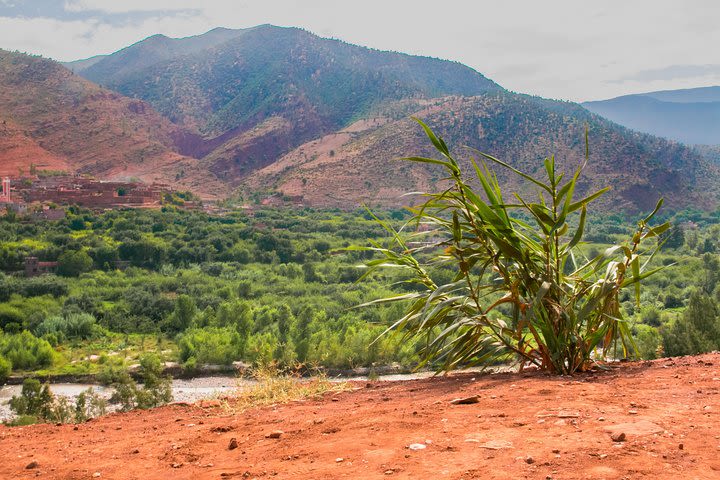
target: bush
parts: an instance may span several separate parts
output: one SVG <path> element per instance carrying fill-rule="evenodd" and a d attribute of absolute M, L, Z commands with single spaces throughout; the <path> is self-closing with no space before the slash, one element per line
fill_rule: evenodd
<path fill-rule="evenodd" d="M 646 325 L 640 324 L 642 325 L 636 325 L 634 337 L 637 348 L 636 355 L 642 359 L 656 359 L 659 349 L 662 345 L 662 337 L 656 328 Z"/>
<path fill-rule="evenodd" d="M 80 275 L 80 274 L 91 270 L 93 263 L 92 258 L 85 251 L 79 250 L 81 251 L 68 251 L 62 254 L 58 259 L 58 274 L 68 277 L 75 277 Z"/>
<path fill-rule="evenodd" d="M 425 362 L 440 361 L 440 369 L 449 370 L 462 365 L 483 365 L 512 356 L 550 372 L 568 374 L 593 367 L 595 350 L 601 346 L 603 354 L 630 356 L 635 350 L 629 326 L 622 320 L 619 295 L 623 287 L 636 286 L 636 301 L 640 302 L 639 281 L 653 272 L 645 272 L 641 257 L 655 253 L 640 248 L 642 243 L 665 232 L 670 224 L 652 227 L 648 224 L 662 203 L 647 217 L 639 222 L 637 230 L 626 245 L 612 247 L 590 261 L 575 264 L 575 260 L 584 258 L 576 249 L 583 236 L 588 205 L 608 189 L 603 189 L 575 202 L 572 197 L 584 164 L 563 184 L 553 156 L 544 161 L 546 180 L 536 179 L 488 155 L 480 154 L 488 161 L 510 171 L 542 192 L 539 204 L 519 197 L 512 205 L 505 202 L 496 175 L 485 165 L 474 164 L 477 180 L 484 190 L 476 193 L 464 179 L 459 166 L 442 139 L 437 138 L 428 127 L 421 123 L 442 160 L 414 157 L 406 160 L 443 166 L 454 185 L 441 193 L 428 195 L 429 200 L 415 211 L 411 225 L 431 224 L 435 241 L 433 250 L 423 243 L 420 247 L 409 247 L 404 237 L 387 224 L 375 218 L 392 235 L 393 246 L 387 249 L 376 243 L 372 248 L 357 247 L 382 253 L 383 258 L 367 262 L 368 274 L 382 267 L 399 267 L 410 273 L 417 290 L 371 303 L 411 301 L 407 314 L 390 328 L 404 330 L 407 337 L 423 336 L 428 339 L 421 352 Z M 454 266 L 455 275 L 451 283 L 437 285 L 427 272 L 428 265 Z M 568 221 L 572 215 L 577 225 L 573 232 Z"/>
<path fill-rule="evenodd" d="M 53 401 L 53 397 L 48 384 L 41 385 L 39 380 L 32 378 L 24 379 L 20 396 L 13 396 L 10 402 L 10 408 L 16 414 L 22 416 L 31 416 L 43 419 L 49 417 L 51 406 Z"/>
<path fill-rule="evenodd" d="M 109 381 L 115 392 L 109 401 L 120 404 L 120 409 L 126 411 L 138 408 L 144 409 L 156 407 L 172 401 L 172 386 L 170 377 L 162 375 L 162 363 L 157 355 L 149 353 L 141 356 L 139 375 L 143 386 L 141 387 L 134 381 L 126 371 L 111 367 L 101 375 L 102 380 Z"/>
<path fill-rule="evenodd" d="M 9 360 L 2 356 L 0 356 L 0 385 L 4 384 L 11 373 L 12 369 L 12 364 Z"/>
<path fill-rule="evenodd" d="M 202 329 L 195 328 L 189 329 L 179 336 L 177 340 L 180 351 L 180 360 L 185 363 L 193 357 L 198 364 L 220 364 L 227 365 L 242 358 L 245 346 L 245 341 L 235 329 L 228 327 L 209 327 Z"/>
<path fill-rule="evenodd" d="M 50 344 L 44 339 L 39 339 L 26 330 L 21 333 L 14 335 L 6 335 L 0 334 L 0 354 L 10 361 L 14 369 L 19 370 L 30 370 L 45 367 L 52 365 L 54 356 L 54 351 Z"/>
<path fill-rule="evenodd" d="M 7 304 L 0 304 L 0 329 L 9 332 L 16 333 L 20 331 L 24 320 L 24 316 L 21 311 L 17 308 Z"/>
<path fill-rule="evenodd" d="M 94 388 L 89 388 L 83 391 L 78 395 L 74 409 L 74 419 L 76 423 L 81 423 L 93 418 L 101 416 L 105 414 L 107 409 L 107 401 L 101 396 L 92 389 Z"/>
<path fill-rule="evenodd" d="M 662 329 L 663 344 L 664 352 L 669 356 L 690 355 L 712 351 L 720 348 L 720 317 L 717 305 L 710 297 L 700 292 L 692 292 L 687 309 L 669 327 Z"/>
<path fill-rule="evenodd" d="M 96 320 L 92 315 L 85 313 L 71 313 L 63 316 L 55 316 L 45 319 L 37 328 L 35 333 L 41 337 L 48 335 L 54 335 L 58 340 L 67 339 L 89 339 L 95 334 Z"/>
<path fill-rule="evenodd" d="M 53 395 L 47 383 L 43 385 L 36 379 L 31 378 L 24 380 L 20 396 L 13 396 L 10 402 L 10 408 L 18 417 L 10 425 L 28 425 L 42 421 L 58 423 L 84 422 L 91 418 L 105 414 L 107 402 L 90 388 L 80 393 L 74 406 L 67 397 Z"/>
<path fill-rule="evenodd" d="M 44 275 L 36 277 L 20 280 L 17 285 L 18 291 L 25 297 L 32 297 L 46 295 L 50 295 L 56 298 L 67 295 L 69 290 L 66 280 L 53 275 Z"/>

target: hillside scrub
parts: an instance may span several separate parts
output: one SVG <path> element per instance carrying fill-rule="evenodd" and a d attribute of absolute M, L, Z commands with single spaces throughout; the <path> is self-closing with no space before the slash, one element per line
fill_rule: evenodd
<path fill-rule="evenodd" d="M 587 147 L 585 160 L 570 177 L 556 170 L 554 156 L 544 160 L 545 181 L 528 175 L 489 155 L 478 152 L 484 162 L 471 161 L 481 192 L 472 187 L 444 142 L 423 123 L 419 122 L 442 158 L 411 157 L 404 160 L 443 167 L 452 185 L 442 192 L 426 194 L 428 201 L 413 210 L 414 216 L 405 226 L 425 227 L 423 232 L 409 235 L 401 234 L 385 222 L 380 222 L 392 236 L 392 247 L 375 246 L 361 249 L 379 252 L 383 257 L 367 262 L 368 273 L 387 267 L 401 268 L 411 274 L 409 279 L 417 288 L 409 293 L 381 299 L 369 304 L 411 301 L 404 315 L 387 330 L 402 330 L 407 338 L 424 337 L 422 356 L 425 362 L 439 362 L 439 369 L 446 370 L 469 365 L 482 365 L 512 356 L 553 373 L 568 374 L 593 368 L 600 356 L 627 357 L 636 351 L 629 325 L 623 318 L 620 296 L 623 289 L 634 286 L 636 302 L 640 304 L 640 281 L 658 270 L 646 268 L 660 245 L 655 239 L 670 227 L 668 222 L 653 227 L 650 223 L 662 204 L 662 199 L 651 214 L 640 221 L 629 240 L 588 258 L 580 248 L 590 204 L 609 189 L 602 189 L 578 200 L 574 199 L 575 190 L 589 155 Z M 516 193 L 512 203 L 505 200 L 499 182 L 487 163 L 509 170 L 537 189 L 539 199 L 536 203 Z M 455 274 L 449 282 L 437 284 L 427 269 L 439 265 L 451 266 Z"/>

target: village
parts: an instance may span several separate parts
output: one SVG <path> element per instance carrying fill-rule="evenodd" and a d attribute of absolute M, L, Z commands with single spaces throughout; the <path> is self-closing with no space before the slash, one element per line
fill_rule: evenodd
<path fill-rule="evenodd" d="M 142 207 L 146 208 L 159 207 L 163 199 L 163 195 L 173 191 L 168 185 L 160 184 L 145 184 L 137 182 L 116 182 L 100 181 L 87 177 L 68 175 L 46 176 L 41 176 L 13 178 L 5 176 L 2 180 L 2 191 L 0 195 L 0 205 L 17 212 L 25 212 L 31 204 L 42 205 L 46 207 L 53 205 L 76 205 L 88 208 L 101 209 L 124 207 Z"/>

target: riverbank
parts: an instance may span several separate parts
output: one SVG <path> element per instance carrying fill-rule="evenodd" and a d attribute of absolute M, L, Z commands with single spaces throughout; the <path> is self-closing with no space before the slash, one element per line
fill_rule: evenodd
<path fill-rule="evenodd" d="M 219 376 L 231 376 L 248 379 L 253 377 L 250 366 L 242 362 L 234 362 L 230 365 L 200 365 L 191 370 L 184 369 L 181 364 L 174 362 L 164 362 L 163 374 L 175 379 L 190 379 Z M 331 368 L 301 369 L 297 371 L 298 375 L 305 377 L 317 376 L 321 374 L 331 378 L 341 378 L 345 379 L 382 376 L 405 375 L 416 373 L 412 367 L 398 364 L 367 367 L 359 367 L 351 369 L 335 369 Z M 100 385 L 100 373 L 72 374 L 48 374 L 33 372 L 23 372 L 11 375 L 6 381 L 6 385 L 21 385 L 26 378 L 36 378 L 43 382 L 54 384 L 67 383 Z M 131 365 L 127 372 L 136 379 L 140 379 L 137 374 L 139 365 Z M 426 373 L 426 370 L 419 373 Z"/>

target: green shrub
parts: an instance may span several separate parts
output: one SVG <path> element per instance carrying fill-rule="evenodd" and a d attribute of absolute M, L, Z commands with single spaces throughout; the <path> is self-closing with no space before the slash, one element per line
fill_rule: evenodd
<path fill-rule="evenodd" d="M 102 376 L 105 381 L 109 380 L 115 392 L 109 401 L 119 404 L 121 410 L 126 411 L 138 408 L 144 409 L 156 407 L 172 401 L 172 379 L 162 374 L 163 367 L 159 357 L 151 352 L 141 357 L 139 375 L 143 386 L 137 384 L 126 371 L 115 368 L 109 368 Z"/>
<path fill-rule="evenodd" d="M 662 344 L 662 337 L 659 331 L 651 326 L 642 324 L 640 324 L 635 326 L 634 337 L 637 348 L 636 355 L 642 359 L 655 359 Z"/>
<path fill-rule="evenodd" d="M 93 265 L 93 261 L 89 254 L 82 250 L 77 251 L 68 251 L 62 254 L 58 259 L 58 274 L 67 277 L 75 277 L 85 272 L 90 271 Z"/>
<path fill-rule="evenodd" d="M 198 364 L 222 364 L 227 365 L 242 358 L 245 347 L 245 341 L 235 329 L 228 327 L 208 327 L 203 329 L 194 328 L 186 330 L 183 334 L 179 335 L 177 340 L 180 351 L 180 360 L 185 363 L 193 357 Z"/>
<path fill-rule="evenodd" d="M 378 252 L 384 257 L 367 263 L 368 274 L 386 266 L 399 267 L 411 274 L 417 290 L 371 303 L 412 301 L 405 315 L 390 328 L 405 330 L 407 338 L 421 336 L 427 338 L 422 354 L 426 362 L 440 361 L 439 369 L 448 370 L 465 365 L 484 365 L 511 355 L 550 372 L 566 374 L 592 368 L 597 347 L 605 354 L 629 356 L 635 351 L 629 327 L 622 319 L 619 294 L 624 287 L 636 286 L 636 301 L 640 301 L 639 281 L 654 272 L 645 270 L 644 256 L 652 257 L 656 243 L 648 250 L 640 246 L 669 229 L 668 223 L 653 228 L 648 224 L 661 205 L 639 223 L 636 232 L 626 244 L 615 246 L 587 261 L 577 247 L 583 236 L 589 204 L 608 189 L 603 189 L 577 201 L 572 198 L 584 163 L 568 178 L 557 172 L 554 157 L 544 160 L 545 180 L 536 179 L 489 155 L 481 154 L 485 160 L 508 170 L 539 191 L 540 201 L 536 203 L 519 196 L 511 203 L 505 201 L 496 176 L 486 165 L 472 162 L 481 192 L 476 192 L 464 178 L 458 163 L 451 155 L 445 143 L 421 123 L 442 159 L 413 157 L 406 160 L 443 167 L 452 181 L 452 187 L 438 194 L 428 194 L 429 200 L 415 210 L 411 225 L 430 224 L 434 241 L 431 247 L 422 241 L 420 247 L 409 246 L 405 237 L 383 221 L 376 219 L 392 236 L 393 246 L 387 249 L 378 244 L 371 248 L 357 247 Z M 437 285 L 428 273 L 429 265 L 454 266 L 453 282 Z"/>
<path fill-rule="evenodd" d="M 43 337 L 47 335 L 53 335 L 59 339 L 87 339 L 92 337 L 96 331 L 96 320 L 92 315 L 85 313 L 72 313 L 65 315 L 60 315 L 47 318 L 37 327 L 35 332 L 38 336 Z"/>
<path fill-rule="evenodd" d="M 24 379 L 20 396 L 13 396 L 10 401 L 10 408 L 16 414 L 21 416 L 25 415 L 44 419 L 49 416 L 53 400 L 53 396 L 47 384 L 42 385 L 39 380 L 32 378 Z"/>
<path fill-rule="evenodd" d="M 42 420 L 37 417 L 30 415 L 20 415 L 7 423 L 7 425 L 16 427 L 17 426 L 25 426 L 37 424 Z"/>
<path fill-rule="evenodd" d="M 5 330 L 3 331 L 16 333 L 20 331 L 24 320 L 24 316 L 18 308 L 7 304 L 0 303 L 0 329 Z"/>
<path fill-rule="evenodd" d="M 81 423 L 93 418 L 101 416 L 105 414 L 107 409 L 107 401 L 90 387 L 78 395 L 74 409 L 74 419 L 76 423 Z"/>
<path fill-rule="evenodd" d="M 34 277 L 22 280 L 18 284 L 19 292 L 26 297 L 32 297 L 46 295 L 50 295 L 56 298 L 67 295 L 69 291 L 67 281 L 54 275 L 41 275 L 43 276 Z"/>
<path fill-rule="evenodd" d="M 689 355 L 707 352 L 720 349 L 720 313 L 718 307 L 712 298 L 696 290 L 690 297 L 687 309 L 668 326 L 662 329 L 663 347 L 665 354 L 669 356 Z"/>
<path fill-rule="evenodd" d="M 21 333 L 14 335 L 0 334 L 0 355 L 2 355 L 12 363 L 14 369 L 19 370 L 28 370 L 51 366 L 54 358 L 54 351 L 50 344 L 44 339 L 39 339 L 26 330 Z"/>
<path fill-rule="evenodd" d="M 0 355 L 0 385 L 4 384 L 12 371 L 12 363 L 6 358 Z"/>

